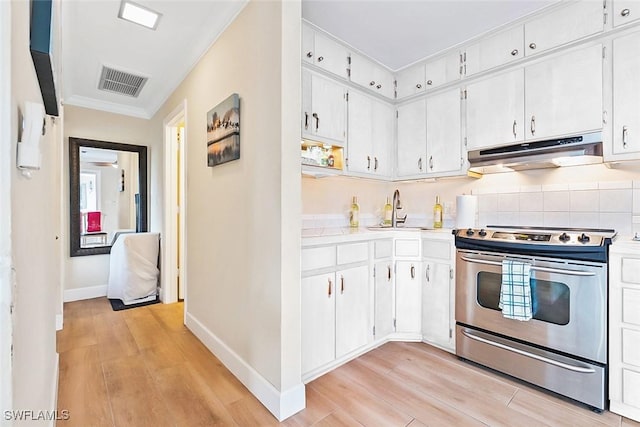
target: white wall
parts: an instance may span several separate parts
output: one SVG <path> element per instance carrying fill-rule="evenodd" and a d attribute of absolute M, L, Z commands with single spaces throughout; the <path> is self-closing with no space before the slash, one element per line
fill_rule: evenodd
<path fill-rule="evenodd" d="M 67 105 L 65 109 L 64 126 L 64 144 L 63 159 L 64 183 L 62 201 L 63 221 L 65 225 L 63 243 L 64 258 L 65 262 L 64 287 L 67 299 L 84 296 L 88 297 L 97 296 L 95 292 L 106 294 L 109 270 L 109 254 L 74 257 L 69 257 L 69 184 L 68 137 L 74 137 L 147 146 L 149 159 L 148 172 L 150 209 L 149 214 L 149 225 L 151 231 L 159 231 L 161 227 L 159 204 L 155 199 L 161 199 L 158 175 L 162 176 L 162 167 L 159 159 L 161 139 L 152 139 L 151 122 L 148 120 Z"/>
<path fill-rule="evenodd" d="M 19 118 L 19 111 L 26 101 L 43 102 L 29 50 L 30 2 L 11 2 L 12 45 L 11 58 L 12 75 L 11 112 L 11 138 L 1 143 L 11 145 L 11 235 L 12 265 L 14 270 L 13 321 L 13 409 L 54 410 L 57 389 L 56 318 L 58 306 L 60 283 L 60 198 L 60 158 L 61 144 L 60 119 L 54 124 L 47 118 L 47 133 L 41 140 L 42 164 L 40 170 L 34 171 L 31 180 L 22 175 L 15 166 Z M 20 425 L 43 425 L 36 421 Z"/>
<path fill-rule="evenodd" d="M 186 278 L 187 324 L 277 417 L 282 418 L 302 408 L 304 397 L 300 367 L 300 259 L 299 109 L 300 105 L 300 3 L 295 1 L 281 2 L 251 1 L 240 13 L 213 45 L 152 120 L 159 139 L 163 134 L 161 123 L 185 98 L 187 103 L 186 132 Z M 206 113 L 234 92 L 240 95 L 241 134 L 241 156 L 238 160 L 211 168 L 207 167 Z"/>

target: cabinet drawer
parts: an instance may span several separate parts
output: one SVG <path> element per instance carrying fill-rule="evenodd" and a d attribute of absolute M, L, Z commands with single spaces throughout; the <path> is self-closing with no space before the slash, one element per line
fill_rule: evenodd
<path fill-rule="evenodd" d="M 625 369 L 623 369 L 622 373 L 623 381 L 622 379 L 623 387 L 623 397 L 622 399 L 624 403 L 635 407 L 640 407 L 640 373 Z"/>
<path fill-rule="evenodd" d="M 393 241 L 389 239 L 390 240 L 383 240 L 375 241 L 375 247 L 374 251 L 376 259 L 384 258 L 388 258 L 392 256 L 393 252 Z"/>
<path fill-rule="evenodd" d="M 399 239 L 395 241 L 395 256 L 400 257 L 418 257 L 420 254 L 420 241 L 413 239 Z"/>
<path fill-rule="evenodd" d="M 623 363 L 636 367 L 640 368 L 640 331 L 622 328 L 622 359 Z"/>
<path fill-rule="evenodd" d="M 327 247 L 308 248 L 302 250 L 302 271 L 306 271 L 329 267 L 334 266 L 336 261 L 336 246 L 325 246 Z"/>
<path fill-rule="evenodd" d="M 368 242 L 359 243 L 340 245 L 337 248 L 337 264 L 346 264 L 367 261 L 368 259 Z"/>
<path fill-rule="evenodd" d="M 621 263 L 622 261 L 622 281 L 625 283 L 640 284 L 640 258 L 622 258 Z"/>
<path fill-rule="evenodd" d="M 623 303 L 622 312 L 622 321 L 625 323 L 640 326 L 640 290 L 632 289 L 622 289 L 622 299 Z"/>
<path fill-rule="evenodd" d="M 422 246 L 423 254 L 422 254 L 424 258 L 432 258 L 436 259 L 449 260 L 451 257 L 451 243 L 446 241 L 437 241 L 424 239 Z"/>

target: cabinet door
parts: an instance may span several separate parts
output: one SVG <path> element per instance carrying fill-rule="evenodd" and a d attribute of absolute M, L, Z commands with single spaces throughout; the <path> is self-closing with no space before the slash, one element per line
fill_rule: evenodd
<path fill-rule="evenodd" d="M 598 129 L 602 129 L 603 101 L 602 56 L 602 46 L 598 44 L 569 52 L 525 68 L 525 87 L 526 139 L 536 139 Z"/>
<path fill-rule="evenodd" d="M 301 55 L 303 61 L 312 65 L 315 61 L 314 48 L 314 40 L 315 32 L 308 26 L 303 24 L 302 27 Z"/>
<path fill-rule="evenodd" d="M 501 144 L 517 142 L 524 140 L 524 72 L 521 68 L 467 85 L 466 102 L 467 149 L 471 150 L 489 147 Z"/>
<path fill-rule="evenodd" d="M 436 174 L 460 170 L 462 166 L 461 155 L 461 123 L 460 90 L 456 88 L 427 98 L 426 102 L 427 116 L 427 130 L 426 134 L 427 142 L 427 173 Z"/>
<path fill-rule="evenodd" d="M 524 31 L 522 26 L 518 26 L 483 39 L 467 48 L 465 52 L 465 75 L 467 76 L 499 66 L 524 57 Z"/>
<path fill-rule="evenodd" d="M 348 61 L 349 54 L 346 48 L 338 43 L 316 32 L 314 39 L 315 57 L 315 65 L 316 65 L 329 72 L 338 76 L 345 78 L 347 77 Z"/>
<path fill-rule="evenodd" d="M 373 338 L 373 332 L 371 322 L 371 298 L 369 282 L 369 268 L 367 265 L 336 272 L 336 357 L 338 358 L 369 343 Z"/>
<path fill-rule="evenodd" d="M 393 277 L 392 272 L 393 266 L 392 261 L 380 261 L 375 264 L 375 313 L 374 317 L 375 321 L 375 336 L 376 340 L 382 339 L 393 332 Z"/>
<path fill-rule="evenodd" d="M 392 73 L 381 66 L 357 54 L 351 53 L 350 77 L 351 81 L 373 92 L 388 98 L 394 98 L 393 76 Z"/>
<path fill-rule="evenodd" d="M 392 105 L 380 100 L 373 100 L 372 123 L 373 165 L 374 172 L 379 176 L 384 177 L 390 177 L 392 169 L 391 163 L 392 156 L 391 152 L 393 145 L 395 132 L 393 124 L 394 114 L 394 109 Z"/>
<path fill-rule="evenodd" d="M 425 64 L 418 64 L 400 71 L 396 76 L 397 85 L 396 90 L 398 99 L 425 92 L 425 85 L 426 81 L 425 76 Z"/>
<path fill-rule="evenodd" d="M 640 96 L 640 55 L 640 34 L 636 33 L 613 40 L 613 153 L 618 154 L 640 152 Z"/>
<path fill-rule="evenodd" d="M 355 91 L 350 91 L 348 103 L 348 168 L 349 172 L 369 173 L 373 172 L 374 163 L 372 145 L 372 127 L 373 105 L 372 100 L 368 97 Z"/>
<path fill-rule="evenodd" d="M 426 103 L 424 99 L 420 99 L 398 107 L 397 112 L 397 176 L 400 177 L 424 174 L 426 170 Z"/>
<path fill-rule="evenodd" d="M 396 311 L 396 332 L 405 333 L 420 333 L 421 329 L 421 263 L 413 261 L 396 261 Z"/>
<path fill-rule="evenodd" d="M 640 19 L 640 3 L 636 0 L 614 0 L 612 9 L 613 19 L 613 25 L 616 26 L 623 25 Z"/>
<path fill-rule="evenodd" d="M 426 90 L 432 89 L 442 85 L 460 79 L 460 74 L 461 60 L 460 55 L 456 52 L 425 63 L 426 86 Z"/>
<path fill-rule="evenodd" d="M 302 344 L 302 372 L 306 373 L 332 361 L 335 357 L 335 273 L 320 275 L 301 279 L 301 294 L 302 334 L 301 338 Z"/>
<path fill-rule="evenodd" d="M 314 138 L 331 142 L 336 142 L 340 145 L 344 144 L 345 138 L 346 112 L 346 102 L 345 89 L 342 85 L 315 74 L 310 74 L 311 94 L 311 107 L 309 112 L 303 111 L 303 133 L 313 135 Z M 303 106 L 308 103 L 303 101 Z"/>
<path fill-rule="evenodd" d="M 525 56 L 533 55 L 544 51 L 596 33 L 602 32 L 604 28 L 603 1 L 582 0 L 571 4 L 544 15 L 525 24 Z"/>
<path fill-rule="evenodd" d="M 422 292 L 422 331 L 424 339 L 445 347 L 451 348 L 453 332 L 453 325 L 451 325 L 451 300 L 452 296 L 451 289 L 453 268 L 448 264 L 431 260 L 423 260 L 424 268 L 424 279 Z"/>

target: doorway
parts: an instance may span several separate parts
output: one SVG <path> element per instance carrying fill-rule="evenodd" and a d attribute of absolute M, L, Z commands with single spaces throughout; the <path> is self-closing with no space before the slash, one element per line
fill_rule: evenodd
<path fill-rule="evenodd" d="M 164 146 L 165 152 L 164 186 L 165 192 L 164 209 L 165 215 L 162 251 L 162 299 L 164 303 L 171 303 L 186 299 L 186 288 L 187 284 L 185 270 L 185 232 L 186 228 L 185 189 L 185 179 L 186 171 L 185 167 L 187 134 L 186 129 L 186 99 L 171 113 L 167 117 L 164 122 L 165 136 Z"/>

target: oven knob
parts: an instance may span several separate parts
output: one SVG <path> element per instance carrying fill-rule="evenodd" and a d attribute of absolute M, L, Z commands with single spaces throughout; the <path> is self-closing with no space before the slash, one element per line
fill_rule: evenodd
<path fill-rule="evenodd" d="M 474 230 L 470 228 L 468 230 L 467 228 L 466 235 L 469 236 L 473 236 L 474 234 Z"/>
<path fill-rule="evenodd" d="M 578 241 L 581 243 L 586 243 L 590 241 L 589 235 L 588 237 L 585 233 L 583 233 L 578 237 Z"/>
<path fill-rule="evenodd" d="M 570 236 L 565 232 L 564 232 L 559 236 L 559 240 L 563 242 L 566 242 L 570 240 Z"/>
<path fill-rule="evenodd" d="M 481 237 L 485 237 L 487 234 L 487 232 L 483 229 L 482 228 L 479 232 L 479 234 Z"/>

